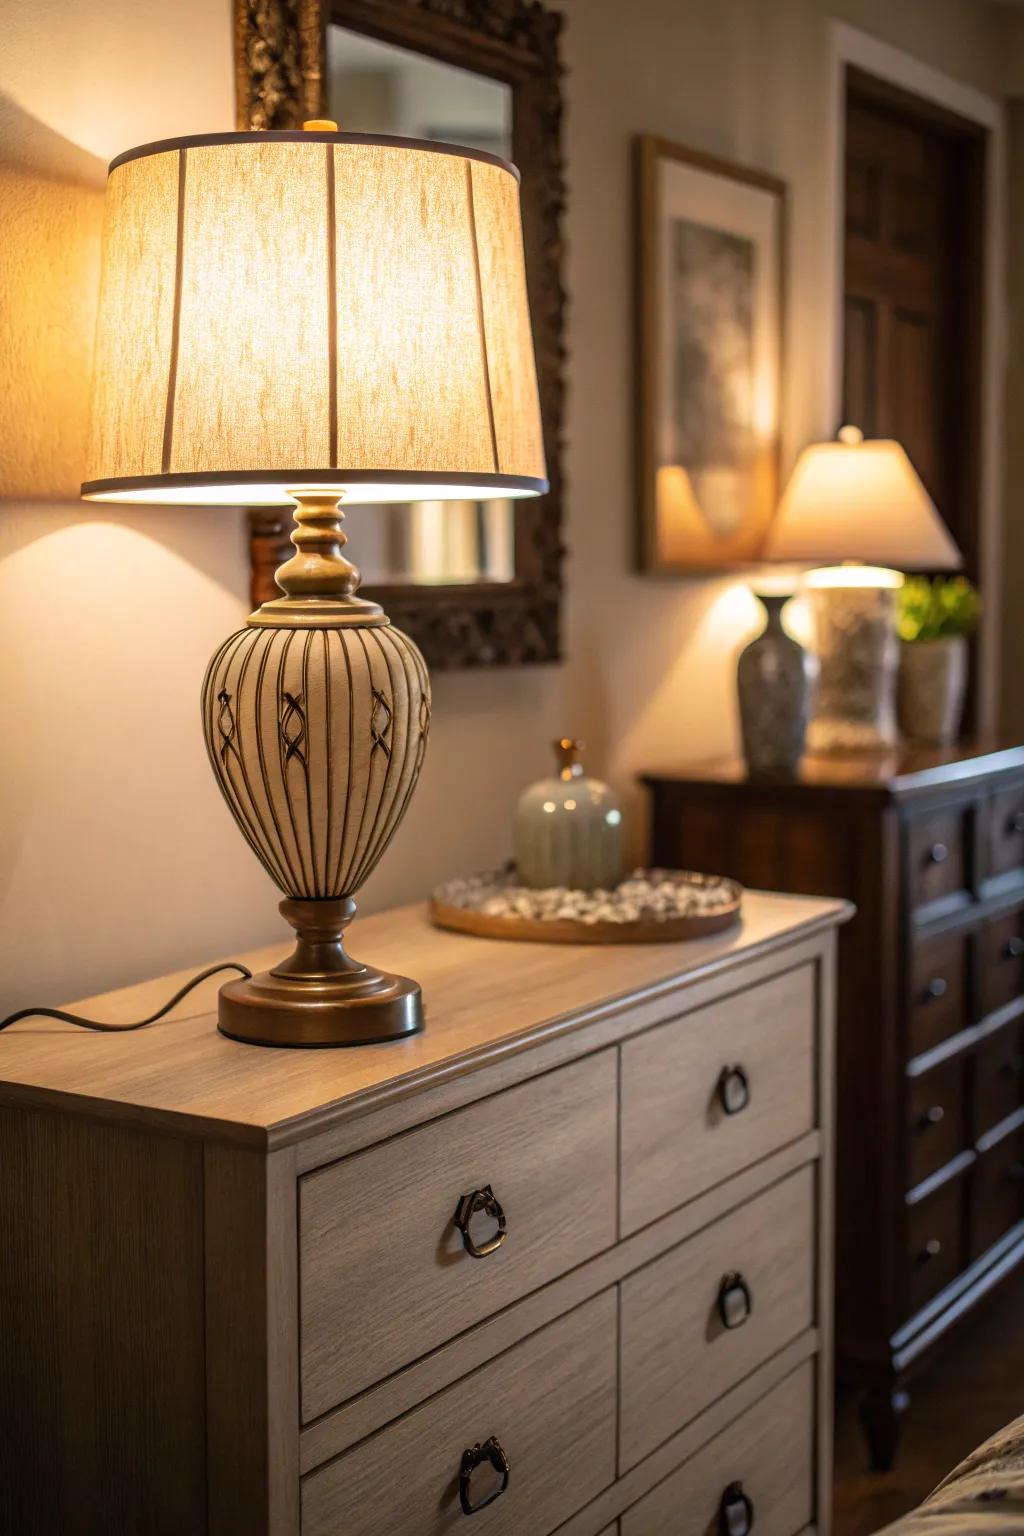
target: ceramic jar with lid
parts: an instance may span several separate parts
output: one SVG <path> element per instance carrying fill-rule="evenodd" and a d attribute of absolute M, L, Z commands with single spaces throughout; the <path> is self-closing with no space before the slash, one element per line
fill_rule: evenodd
<path fill-rule="evenodd" d="M 622 876 L 622 816 L 618 799 L 608 785 L 586 774 L 580 756 L 583 743 L 564 737 L 555 743 L 556 775 L 539 781 L 525 790 L 517 803 L 514 830 L 515 858 L 520 883 L 535 889 L 557 887 L 585 890 L 615 888 Z"/>

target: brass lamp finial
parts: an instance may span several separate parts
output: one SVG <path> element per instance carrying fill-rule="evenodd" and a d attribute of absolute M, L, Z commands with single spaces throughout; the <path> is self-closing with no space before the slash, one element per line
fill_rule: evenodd
<path fill-rule="evenodd" d="M 584 743 L 578 739 L 564 737 L 556 740 L 553 744 L 557 756 L 559 777 L 566 780 L 579 777 L 583 774 L 583 767 L 580 758 Z"/>

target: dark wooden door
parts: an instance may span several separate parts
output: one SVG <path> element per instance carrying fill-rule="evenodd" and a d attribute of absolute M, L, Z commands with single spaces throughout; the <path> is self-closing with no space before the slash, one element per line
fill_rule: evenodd
<path fill-rule="evenodd" d="M 893 437 L 902 443 L 963 553 L 967 574 L 978 576 L 979 396 L 983 161 L 984 137 L 974 126 L 950 118 L 855 71 L 849 71 L 847 91 L 845 184 L 844 417 L 872 437 Z"/>

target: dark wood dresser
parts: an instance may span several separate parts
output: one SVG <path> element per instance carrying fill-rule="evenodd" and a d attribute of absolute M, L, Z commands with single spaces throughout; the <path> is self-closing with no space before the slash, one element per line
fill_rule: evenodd
<path fill-rule="evenodd" d="M 858 759 L 806 759 L 796 779 L 751 779 L 740 761 L 712 761 L 644 777 L 653 797 L 652 863 L 721 872 L 755 887 L 846 897 L 858 907 L 840 942 L 838 1013 L 836 1348 L 840 1378 L 866 1387 L 861 1413 L 875 1467 L 891 1466 L 909 1383 L 945 1338 L 1024 1257 L 1024 747 L 965 747 Z"/>

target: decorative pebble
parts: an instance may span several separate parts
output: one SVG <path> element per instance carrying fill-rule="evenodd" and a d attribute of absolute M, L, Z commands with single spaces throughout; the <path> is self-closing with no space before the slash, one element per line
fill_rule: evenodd
<path fill-rule="evenodd" d="M 687 871 L 657 869 L 632 871 L 614 890 L 531 889 L 517 884 L 514 866 L 502 870 L 454 879 L 436 889 L 433 899 L 441 904 L 498 918 L 522 918 L 541 921 L 570 920 L 584 924 L 665 921 L 690 916 L 709 916 L 735 904 L 739 887 L 724 878 Z"/>

